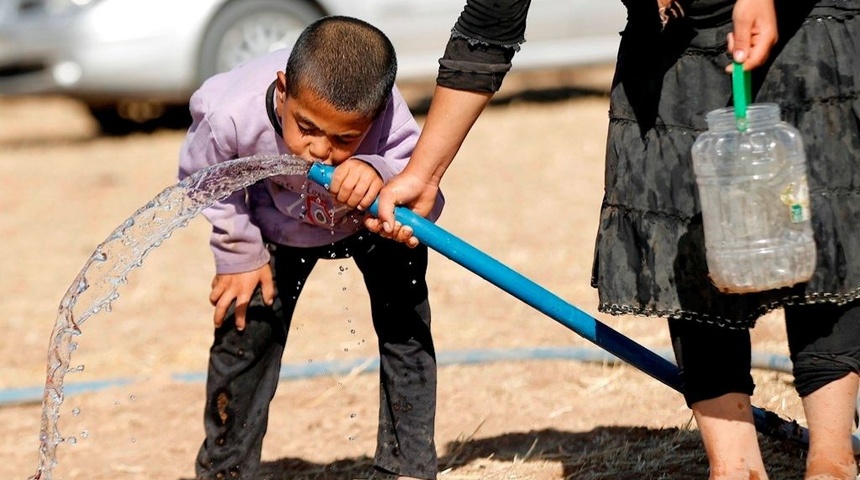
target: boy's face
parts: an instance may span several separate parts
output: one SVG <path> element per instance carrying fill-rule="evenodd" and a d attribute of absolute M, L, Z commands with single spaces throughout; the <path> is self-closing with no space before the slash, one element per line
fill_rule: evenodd
<path fill-rule="evenodd" d="M 371 127 L 373 119 L 354 113 L 339 111 L 327 101 L 321 99 L 312 91 L 301 89 L 296 97 L 290 96 L 286 89 L 286 78 L 283 72 L 279 72 L 276 84 L 276 110 L 281 119 L 284 140 L 291 153 L 307 161 L 320 161 L 326 164 L 336 165 L 352 157 Z"/>

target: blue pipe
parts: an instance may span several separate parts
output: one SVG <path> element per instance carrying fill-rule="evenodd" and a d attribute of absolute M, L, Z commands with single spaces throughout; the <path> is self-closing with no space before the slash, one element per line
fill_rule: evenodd
<path fill-rule="evenodd" d="M 45 391 L 44 385 L 37 387 L 28 387 L 12 388 L 0 390 L 0 405 L 10 405 L 37 402 L 41 402 Z M 96 391 L 114 387 L 127 385 L 133 383 L 135 380 L 131 378 L 116 378 L 114 379 L 76 383 L 64 386 L 64 395 L 69 395 Z"/>
<path fill-rule="evenodd" d="M 665 384 L 680 391 L 681 385 L 678 369 L 670 362 L 631 340 L 523 276 L 408 209 L 397 207 L 396 212 L 397 221 L 412 228 L 415 237 L 425 244 L 545 314 L 592 342 L 631 364 L 640 366 L 643 371 Z M 307 173 L 310 179 L 328 189 L 334 168 L 315 162 Z M 373 216 L 378 213 L 378 200 L 368 210 Z"/>
<path fill-rule="evenodd" d="M 395 207 L 395 217 L 398 222 L 411 228 L 415 237 L 429 247 L 440 253 L 565 326 L 586 339 L 677 391 L 682 393 L 682 386 L 677 366 L 585 313 L 527 278 L 410 210 L 402 207 Z M 768 435 L 793 441 L 804 446 L 808 445 L 808 431 L 796 423 L 787 421 L 770 412 L 753 406 L 753 416 L 757 430 Z M 334 167 L 316 162 L 310 168 L 308 174 L 309 179 L 329 189 Z M 373 215 L 378 214 L 378 200 L 367 210 Z"/>
<path fill-rule="evenodd" d="M 569 360 L 610 365 L 619 365 L 621 360 L 604 350 L 590 347 L 528 347 L 505 349 L 479 349 L 444 351 L 437 352 L 437 366 L 464 365 L 472 365 L 503 361 L 560 360 Z M 364 373 L 376 370 L 380 367 L 378 357 L 368 357 L 347 361 L 334 360 L 281 365 L 279 380 L 284 381 L 354 373 Z M 66 396 L 93 392 L 131 385 L 143 379 L 133 377 L 115 378 L 67 384 L 64 389 Z M 41 402 L 44 391 L 44 386 L 0 388 L 0 407 Z M 753 353 L 753 368 L 791 373 L 791 363 L 788 357 L 778 355 Z M 203 372 L 182 372 L 172 374 L 171 379 L 184 383 L 195 383 L 205 381 L 207 373 Z M 661 356 L 668 359 L 673 356 L 670 349 L 656 351 Z"/>
<path fill-rule="evenodd" d="M 618 364 L 620 360 L 603 350 L 583 347 L 526 347 L 510 349 L 478 349 L 437 352 L 437 366 L 458 365 L 469 365 L 503 361 L 546 360 L 570 360 L 601 363 L 612 365 Z M 281 381 L 313 378 L 323 376 L 370 372 L 379 368 L 379 360 L 377 356 L 347 361 L 325 361 L 285 364 L 281 366 L 279 377 Z M 0 388 L 0 406 L 17 405 L 41 402 L 44 391 L 44 386 Z M 64 389 L 66 395 L 89 393 L 133 384 L 142 380 L 137 378 L 124 377 L 102 380 L 67 384 Z M 184 383 L 205 382 L 207 374 L 203 372 L 183 372 L 170 375 L 173 380 Z M 785 363 L 788 358 L 768 358 L 763 363 L 765 369 Z M 667 351 L 666 356 L 672 353 Z"/>

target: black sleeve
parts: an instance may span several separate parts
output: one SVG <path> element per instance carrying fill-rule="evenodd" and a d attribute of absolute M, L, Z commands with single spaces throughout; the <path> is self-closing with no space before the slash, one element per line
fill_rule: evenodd
<path fill-rule="evenodd" d="M 468 0 L 453 30 L 444 54 L 439 62 L 440 66 L 437 81 L 439 85 L 455 89 L 488 92 L 492 93 L 498 91 L 506 74 L 511 69 L 511 60 L 524 40 L 527 12 L 531 0 Z"/>

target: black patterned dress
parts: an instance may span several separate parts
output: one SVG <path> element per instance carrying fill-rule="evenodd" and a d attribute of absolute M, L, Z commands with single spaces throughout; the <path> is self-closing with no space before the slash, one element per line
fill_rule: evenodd
<path fill-rule="evenodd" d="M 732 328 L 750 328 L 761 314 L 784 305 L 824 302 L 847 303 L 860 298 L 860 63 L 860 0 L 776 0 L 780 39 L 767 65 L 752 73 L 754 101 L 779 103 L 783 119 L 798 128 L 803 137 L 808 158 L 812 216 L 818 254 L 815 274 L 808 283 L 785 289 L 744 295 L 721 293 L 708 281 L 701 214 L 690 152 L 697 135 L 706 130 L 705 113 L 731 104 L 731 77 L 723 72 L 728 63 L 726 35 L 731 29 L 732 0 L 679 0 L 683 15 L 663 25 L 654 0 L 627 0 L 628 23 L 622 37 L 612 90 L 606 159 L 605 190 L 596 245 L 592 283 L 599 290 L 600 311 L 616 314 L 632 314 L 694 320 Z"/>

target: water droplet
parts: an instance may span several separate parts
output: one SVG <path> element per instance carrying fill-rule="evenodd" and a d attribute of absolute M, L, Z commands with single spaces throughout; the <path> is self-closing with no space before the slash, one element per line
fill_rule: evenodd
<path fill-rule="evenodd" d="M 349 441 L 353 441 L 356 440 L 357 437 L 355 436 L 350 436 L 349 439 Z"/>
<path fill-rule="evenodd" d="M 130 394 L 128 397 L 128 398 L 130 402 L 134 402 L 136 400 L 136 396 L 134 394 Z"/>
<path fill-rule="evenodd" d="M 79 415 L 81 411 L 79 407 L 74 407 L 71 412 L 73 416 L 77 416 Z"/>
<path fill-rule="evenodd" d="M 354 418 L 358 415 L 355 413 L 351 413 L 350 416 L 350 418 Z"/>
<path fill-rule="evenodd" d="M 77 438 L 73 436 L 71 436 L 67 438 L 66 437 L 65 442 L 71 445 L 73 445 L 77 444 Z"/>
<path fill-rule="evenodd" d="M 89 431 L 87 430 L 83 430 L 80 435 L 81 435 L 82 438 L 88 438 L 89 436 Z"/>
<path fill-rule="evenodd" d="M 351 334 L 355 334 L 356 333 L 355 329 L 351 329 L 350 332 Z"/>

